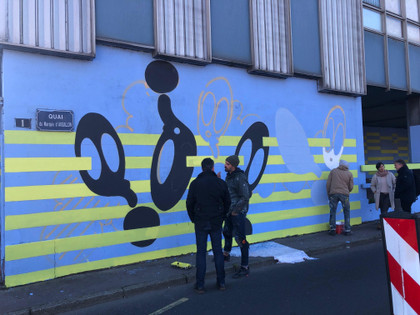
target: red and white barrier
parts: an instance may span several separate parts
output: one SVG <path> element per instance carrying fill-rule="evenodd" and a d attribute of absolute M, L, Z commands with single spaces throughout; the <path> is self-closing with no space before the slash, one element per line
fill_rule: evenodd
<path fill-rule="evenodd" d="M 419 245 L 418 236 L 416 226 L 416 220 L 412 219 L 393 218 L 385 217 L 383 221 L 389 277 L 391 290 L 393 313 L 397 315 L 414 314 L 420 315 L 420 268 Z"/>

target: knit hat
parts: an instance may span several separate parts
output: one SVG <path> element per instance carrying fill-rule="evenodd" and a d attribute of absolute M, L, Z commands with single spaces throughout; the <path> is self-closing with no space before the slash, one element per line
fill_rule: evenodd
<path fill-rule="evenodd" d="M 340 160 L 339 163 L 340 166 L 344 166 L 348 168 L 349 168 L 349 163 L 348 162 L 344 160 Z"/>
<path fill-rule="evenodd" d="M 228 161 L 232 166 L 237 167 L 239 164 L 239 159 L 237 155 L 232 155 L 226 158 L 227 163 Z"/>

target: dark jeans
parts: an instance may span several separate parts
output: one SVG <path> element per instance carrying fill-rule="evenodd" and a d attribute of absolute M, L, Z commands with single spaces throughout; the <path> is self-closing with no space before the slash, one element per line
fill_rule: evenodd
<path fill-rule="evenodd" d="M 413 202 L 410 202 L 404 199 L 400 199 L 401 203 L 401 207 L 404 212 L 412 213 L 411 212 L 411 207 Z"/>
<path fill-rule="evenodd" d="M 241 213 L 237 215 L 230 215 L 225 221 L 225 225 L 223 230 L 223 234 L 225 239 L 224 251 L 229 253 L 232 248 L 232 238 L 234 237 L 241 251 L 241 266 L 247 267 L 249 262 L 249 244 L 246 239 L 245 224 L 246 215 Z"/>
<path fill-rule="evenodd" d="M 341 194 L 333 194 L 329 196 L 330 218 L 330 229 L 335 231 L 336 227 L 336 212 L 338 204 L 338 202 L 341 202 L 343 208 L 344 218 L 344 226 L 345 232 L 349 232 L 351 231 L 350 220 L 350 207 L 349 196 L 348 196 Z"/>
<path fill-rule="evenodd" d="M 380 193 L 379 206 L 381 213 L 382 214 L 387 213 L 391 205 L 389 195 L 390 194 Z"/>
<path fill-rule="evenodd" d="M 217 282 L 220 284 L 224 284 L 225 280 L 224 259 L 222 249 L 222 233 L 221 228 L 217 229 L 211 229 L 210 226 L 206 228 L 198 228 L 195 225 L 196 244 L 197 248 L 196 261 L 196 276 L 197 286 L 202 287 L 204 286 L 204 281 L 206 270 L 206 259 L 207 245 L 208 235 L 210 235 L 216 270 L 217 278 Z"/>

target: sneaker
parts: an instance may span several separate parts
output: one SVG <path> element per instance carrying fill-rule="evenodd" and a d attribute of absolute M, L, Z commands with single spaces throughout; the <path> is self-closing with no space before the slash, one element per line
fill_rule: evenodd
<path fill-rule="evenodd" d="M 201 294 L 205 293 L 204 287 L 196 285 L 194 287 L 195 292 L 199 294 Z"/>
<path fill-rule="evenodd" d="M 350 231 L 345 231 L 344 234 L 346 236 L 348 236 L 352 234 L 352 232 Z"/>
<path fill-rule="evenodd" d="M 237 279 L 238 278 L 243 277 L 247 277 L 249 274 L 249 267 L 247 268 L 241 266 L 241 267 L 233 276 L 233 278 Z"/>
<path fill-rule="evenodd" d="M 230 260 L 230 254 L 228 253 L 223 253 L 224 259 L 225 262 L 229 262 Z"/>
<path fill-rule="evenodd" d="M 217 286 L 218 290 L 223 291 L 227 290 L 226 289 L 226 287 L 224 283 L 217 283 Z"/>
<path fill-rule="evenodd" d="M 331 229 L 328 233 L 329 235 L 334 236 L 336 235 L 336 230 L 335 229 Z"/>

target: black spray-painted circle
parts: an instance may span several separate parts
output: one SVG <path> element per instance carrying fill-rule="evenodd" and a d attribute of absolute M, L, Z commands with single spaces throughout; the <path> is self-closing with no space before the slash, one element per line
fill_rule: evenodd
<path fill-rule="evenodd" d="M 164 61 L 158 60 L 150 63 L 147 67 L 145 71 L 145 78 L 148 85 L 151 89 L 157 93 L 168 93 L 175 89 L 178 83 L 179 79 L 178 73 L 175 67 L 171 63 Z"/>
<path fill-rule="evenodd" d="M 144 228 L 155 227 L 160 226 L 160 219 L 158 213 L 154 210 L 148 207 L 141 206 L 135 208 L 129 212 L 126 216 L 124 220 L 123 226 L 124 230 L 140 229 Z M 151 239 L 133 242 L 131 243 L 135 246 L 140 247 L 146 247 L 152 244 L 156 239 L 156 237 Z"/>

